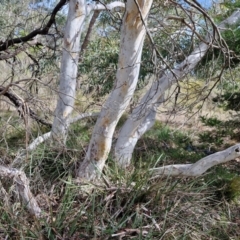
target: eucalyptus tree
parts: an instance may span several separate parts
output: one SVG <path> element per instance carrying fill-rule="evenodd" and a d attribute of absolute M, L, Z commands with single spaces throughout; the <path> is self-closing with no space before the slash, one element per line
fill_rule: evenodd
<path fill-rule="evenodd" d="M 201 37 L 197 31 L 191 13 L 192 10 L 184 9 L 189 13 L 188 18 L 180 16 L 168 16 L 163 21 L 169 21 L 169 26 L 172 20 L 181 22 L 191 30 L 198 37 L 200 41 L 190 54 L 184 60 L 173 67 L 165 66 L 169 64 L 163 61 L 163 65 L 166 70 L 162 69 L 159 79 L 157 79 L 146 93 L 144 97 L 140 100 L 139 104 L 133 111 L 120 131 L 115 148 L 115 159 L 121 167 L 125 167 L 129 165 L 136 144 L 139 138 L 149 129 L 153 126 L 156 116 L 157 108 L 163 101 L 165 92 L 172 84 L 185 77 L 192 71 L 204 56 L 213 44 L 219 45 L 224 52 L 225 56 L 230 57 L 230 53 L 226 44 L 222 38 L 217 26 L 212 21 L 210 17 L 206 14 L 206 16 L 209 20 L 212 30 Z M 120 41 L 120 47 L 119 60 L 116 80 L 115 85 L 109 97 L 105 103 L 95 126 L 91 141 L 85 159 L 80 168 L 78 176 L 90 179 L 95 178 L 102 170 L 111 148 L 113 133 L 118 120 L 127 107 L 137 84 L 131 85 L 132 77 L 138 78 L 139 69 L 133 75 L 132 71 L 125 75 L 125 69 L 129 70 L 135 64 L 127 62 L 123 65 L 122 54 L 130 60 L 135 59 L 135 55 L 129 49 L 134 49 L 134 53 L 141 53 L 142 48 L 136 51 L 133 46 L 137 46 L 138 39 L 137 35 L 132 46 L 129 36 L 127 45 L 132 47 L 124 52 L 126 40 L 127 33 L 124 33 Z M 228 26 L 236 23 L 239 19 L 239 11 L 237 11 L 219 25 L 219 30 Z M 142 9 L 138 9 L 142 24 L 143 31 L 147 31 L 149 37 L 152 41 L 147 25 L 147 16 L 141 16 Z M 123 19 L 122 34 L 127 23 L 128 9 L 128 5 L 126 5 L 126 11 Z M 201 9 L 198 4 L 186 2 L 196 9 Z M 239 147 L 238 145 L 230 150 L 236 150 L 233 154 L 235 158 L 238 152 Z M 122 81 L 118 74 L 122 71 L 121 75 L 126 78 Z M 213 37 L 211 31 L 217 32 L 217 36 Z M 161 59 L 162 55 L 155 49 L 154 49 Z M 135 63 L 141 62 L 139 58 Z M 125 90 L 124 97 L 122 88 Z M 129 87 L 126 91 L 124 87 Z M 220 163 L 222 158 L 218 158 Z M 139 8 L 137 3 L 135 7 Z M 187 31 L 185 27 L 183 31 Z M 169 54 L 174 54 L 174 51 Z M 144 9 L 143 3 L 141 3 Z"/>
<path fill-rule="evenodd" d="M 129 116 L 119 133 L 117 141 L 113 151 L 116 161 L 122 168 L 129 165 L 136 144 L 139 139 L 154 123 L 159 105 L 165 101 L 165 93 L 171 86 L 187 76 L 197 65 L 206 54 L 211 47 L 220 49 L 225 58 L 224 67 L 231 56 L 231 52 L 228 47 L 220 32 L 230 25 L 238 23 L 240 16 L 240 11 L 236 11 L 217 26 L 209 15 L 197 1 L 176 1 L 154 2 L 150 0 L 129 0 L 125 3 L 117 1 L 108 3 L 100 2 L 87 2 L 83 0 L 60 0 L 53 10 L 49 17 L 30 33 L 26 32 L 23 36 L 15 35 L 19 31 L 14 31 L 10 39 L 6 38 L 0 42 L 0 59 L 9 55 L 9 51 L 32 41 L 37 41 L 39 35 L 48 35 L 52 25 L 56 25 L 56 16 L 63 6 L 68 3 L 68 16 L 64 31 L 61 63 L 59 81 L 58 98 L 53 120 L 51 126 L 51 131 L 37 138 L 22 151 L 21 150 L 9 168 L 0 168 L 0 175 L 12 178 L 17 185 L 21 180 L 23 188 L 19 187 L 19 191 L 27 204 L 30 211 L 39 216 L 40 210 L 30 191 L 26 177 L 22 171 L 19 172 L 10 167 L 22 167 L 24 158 L 40 144 L 50 138 L 53 143 L 64 145 L 66 141 L 70 124 L 85 117 L 96 115 L 95 113 L 84 113 L 72 118 L 76 92 L 76 85 L 78 69 L 79 58 L 81 54 L 81 36 L 86 22 L 86 17 L 96 11 L 119 11 L 121 23 L 119 50 L 114 83 L 110 92 L 99 113 L 85 157 L 78 170 L 77 177 L 92 180 L 100 176 L 113 145 L 113 138 L 119 119 L 128 109 L 140 78 L 139 74 L 142 63 L 143 47 L 148 44 L 149 50 L 147 56 L 153 68 L 151 72 L 155 80 Z M 194 164 L 180 165 L 173 165 L 151 170 L 155 174 L 197 176 L 216 164 L 228 161 L 240 155 L 240 145 L 238 144 L 230 148 L 202 159 Z M 32 114 L 26 103 L 17 97 L 16 107 L 22 110 L 20 116 L 25 117 L 29 115 L 38 119 L 35 114 Z M 11 83 L 6 86 L 0 86 L 1 94 L 9 98 L 14 98 L 9 89 L 15 83 Z M 95 20 L 88 27 L 92 28 L 99 14 L 93 14 Z M 83 46 L 82 50 L 87 51 L 87 47 Z M 19 180 L 18 176 L 22 176 Z"/>
<path fill-rule="evenodd" d="M 119 134 L 118 140 L 115 149 L 115 158 L 119 165 L 124 166 L 129 165 L 133 150 L 137 141 L 153 124 L 155 119 L 157 107 L 161 104 L 164 98 L 164 92 L 175 82 L 184 77 L 194 68 L 207 52 L 212 45 L 216 45 L 222 49 L 226 57 L 230 59 L 230 53 L 226 44 L 222 38 L 219 30 L 207 13 L 205 12 L 197 2 L 193 2 L 185 1 L 187 5 L 175 2 L 168 5 L 173 4 L 176 9 L 176 15 L 168 15 L 160 20 L 160 32 L 165 30 L 164 26 L 169 25 L 173 22 L 181 23 L 176 30 L 177 33 L 186 31 L 187 27 L 200 41 L 190 55 L 186 56 L 184 60 L 175 66 L 171 66 L 163 57 L 161 53 L 154 45 L 154 41 L 148 28 L 147 23 L 152 4 L 152 1 L 127 1 L 121 27 L 119 56 L 115 82 L 112 90 L 103 106 L 95 125 L 85 158 L 79 169 L 78 176 L 81 178 L 94 179 L 100 175 L 111 149 L 113 136 L 116 126 L 122 114 L 126 111 L 135 91 L 139 77 L 139 71 L 141 62 L 142 51 L 146 33 L 151 42 L 155 53 L 162 62 L 162 68 L 159 80 L 155 81 L 126 122 Z M 60 87 L 62 82 L 65 87 L 61 89 L 60 97 L 58 103 L 55 119 L 61 119 L 57 125 L 54 120 L 53 129 L 53 134 L 56 126 L 66 130 L 64 131 L 59 131 L 61 136 L 66 137 L 70 114 L 72 110 L 75 87 L 76 80 L 71 76 L 71 82 L 65 83 L 66 75 L 60 82 Z M 192 13 L 193 9 L 200 12 L 207 20 L 208 24 L 212 30 L 206 30 L 206 36 L 201 36 L 196 27 Z M 237 11 L 219 25 L 220 29 L 237 22 L 239 18 L 239 12 Z M 79 2 L 80 10 L 82 19 L 86 14 L 87 8 L 84 2 Z M 70 102 L 66 101 L 68 97 L 73 100 Z M 62 108 L 60 108 L 59 102 L 62 102 Z M 169 54 L 174 55 L 174 50 Z M 68 70 L 64 66 L 63 71 Z M 61 109 L 59 114 L 57 109 Z M 213 31 L 217 34 L 212 35 Z M 74 69 L 74 77 L 76 73 Z"/>

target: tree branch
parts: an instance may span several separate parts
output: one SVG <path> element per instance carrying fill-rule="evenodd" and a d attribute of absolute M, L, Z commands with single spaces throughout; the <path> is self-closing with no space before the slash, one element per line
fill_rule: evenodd
<path fill-rule="evenodd" d="M 17 95 L 10 92 L 9 89 L 12 85 L 13 84 L 10 84 L 6 87 L 4 87 L 0 86 L 0 95 L 2 95 L 6 97 L 14 104 L 18 111 L 20 116 L 23 117 L 24 117 L 25 112 L 26 104 L 22 99 L 17 96 Z M 50 128 L 52 127 L 52 124 L 37 116 L 37 115 L 32 109 L 28 107 L 29 110 L 29 114 L 31 118 L 37 121 L 37 122 L 42 124 Z"/>
<path fill-rule="evenodd" d="M 85 50 L 86 50 L 90 40 L 90 36 L 92 32 L 94 24 L 95 24 L 96 20 L 98 17 L 100 13 L 100 11 L 96 10 L 98 11 L 94 11 L 94 13 L 90 21 L 88 29 L 85 37 L 81 47 L 80 54 L 80 60 L 81 62 L 83 58 L 82 57 L 84 54 Z"/>
<path fill-rule="evenodd" d="M 50 18 L 46 25 L 42 28 L 39 28 L 33 31 L 26 36 L 17 38 L 12 38 L 14 39 L 7 40 L 4 42 L 0 42 L 0 51 L 3 51 L 16 44 L 23 43 L 33 39 L 35 36 L 40 35 L 47 35 L 51 26 L 55 23 L 55 19 L 56 15 L 61 8 L 67 3 L 67 0 L 60 0 L 59 2 L 53 10 Z"/>
<path fill-rule="evenodd" d="M 98 117 L 100 113 L 98 112 L 96 113 L 82 113 L 78 115 L 77 116 L 70 119 L 69 122 L 71 124 L 80 120 L 85 119 L 83 118 L 94 117 Z"/>
<path fill-rule="evenodd" d="M 27 208 L 31 214 L 38 218 L 41 216 L 41 210 L 38 205 L 38 204 L 30 190 L 29 185 L 29 181 L 24 172 L 16 169 L 14 168 L 9 168 L 2 166 L 0 166 L 0 177 L 3 178 L 7 178 L 12 179 L 15 185 L 17 190 L 21 197 L 24 204 Z"/>
<path fill-rule="evenodd" d="M 30 152 L 34 151 L 37 147 L 39 145 L 47 140 L 51 137 L 51 131 L 46 133 L 41 136 L 37 137 L 27 148 L 28 149 L 21 149 L 17 154 L 11 165 L 13 167 L 20 167 L 28 152 Z M 75 117 L 70 119 L 69 121 L 69 125 L 70 124 L 74 123 L 85 118 L 92 117 L 96 117 L 100 114 L 98 113 L 82 113 Z"/>
<path fill-rule="evenodd" d="M 150 169 L 154 177 L 163 176 L 161 175 L 168 176 L 181 176 L 194 177 L 202 175 L 204 173 L 210 168 L 216 165 L 230 161 L 240 156 L 240 144 L 237 144 L 231 147 L 230 147 L 225 150 L 215 153 L 201 159 L 195 163 L 193 164 L 179 164 L 163 166 L 164 167 L 154 168 Z"/>

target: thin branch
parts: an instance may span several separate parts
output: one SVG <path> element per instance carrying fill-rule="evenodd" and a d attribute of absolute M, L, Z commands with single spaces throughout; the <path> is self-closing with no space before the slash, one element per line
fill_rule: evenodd
<path fill-rule="evenodd" d="M 0 95 L 2 95 L 6 97 L 14 104 L 18 111 L 20 116 L 24 118 L 25 112 L 26 107 L 29 109 L 29 114 L 31 118 L 37 121 L 37 122 L 42 124 L 50 128 L 52 127 L 52 124 L 37 116 L 37 114 L 30 108 L 26 106 L 26 103 L 19 97 L 15 94 L 9 91 L 9 88 L 14 84 L 10 84 L 6 87 L 4 87 L 0 86 Z"/>
<path fill-rule="evenodd" d="M 77 116 L 70 119 L 69 122 L 71 124 L 77 121 L 81 120 L 85 118 L 92 117 L 97 117 L 100 113 L 98 112 L 96 113 L 82 113 L 78 115 Z"/>
<path fill-rule="evenodd" d="M 93 29 L 93 27 L 100 13 L 101 12 L 97 10 L 95 11 L 94 11 L 93 15 L 90 21 L 86 35 L 82 44 L 80 54 L 81 54 L 80 59 L 81 62 L 83 58 L 82 57 L 84 54 L 85 50 L 86 50 L 88 45 L 90 41 L 90 37 Z"/>
<path fill-rule="evenodd" d="M 26 157 L 28 152 L 30 152 L 34 151 L 37 147 L 39 145 L 47 140 L 51 137 L 51 131 L 46 133 L 41 136 L 37 137 L 26 149 L 22 149 L 19 151 L 18 151 L 17 155 L 13 161 L 11 165 L 13 167 L 19 167 L 21 166 L 23 161 Z M 100 114 L 98 113 L 82 113 L 75 117 L 70 119 L 69 121 L 69 125 L 70 124 L 74 123 L 85 118 L 92 117 L 96 117 Z"/>
<path fill-rule="evenodd" d="M 7 40 L 4 42 L 0 42 L 0 51 L 4 51 L 10 47 L 16 44 L 23 43 L 33 39 L 35 36 L 40 35 L 47 35 L 51 26 L 55 23 L 55 21 L 56 15 L 67 2 L 67 0 L 60 0 L 59 2 L 53 10 L 50 18 L 46 25 L 43 28 L 39 28 L 33 31 L 26 36 L 17 38 L 12 38 L 14 39 Z"/>

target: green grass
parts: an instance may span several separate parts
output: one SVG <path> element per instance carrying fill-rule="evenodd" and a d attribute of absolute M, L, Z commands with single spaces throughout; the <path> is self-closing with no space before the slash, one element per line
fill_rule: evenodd
<path fill-rule="evenodd" d="M 86 182 L 80 184 L 74 180 L 79 160 L 83 159 L 94 123 L 89 121 L 71 125 L 67 146 L 50 148 L 47 144 L 43 144 L 28 158 L 24 170 L 27 175 L 31 180 L 31 188 L 45 214 L 43 218 L 38 220 L 30 217 L 25 208 L 19 203 L 19 199 L 14 193 L 11 182 L 3 181 L 3 186 L 8 193 L 11 200 L 10 207 L 4 206 L 4 201 L 0 198 L 0 239 L 73 239 L 157 239 L 200 239 L 239 239 L 240 233 L 238 222 L 239 216 L 239 207 L 240 185 L 239 174 L 231 164 L 214 167 L 203 176 L 196 178 L 161 177 L 157 179 L 151 179 L 148 169 L 173 163 L 194 162 L 206 155 L 203 151 L 206 146 L 195 146 L 189 132 L 174 131 L 169 127 L 157 122 L 154 126 L 139 142 L 134 153 L 133 165 L 126 170 L 119 169 L 114 161 L 110 157 L 104 172 L 104 177 L 94 184 Z M 25 135 L 19 135 L 19 143 Z"/>

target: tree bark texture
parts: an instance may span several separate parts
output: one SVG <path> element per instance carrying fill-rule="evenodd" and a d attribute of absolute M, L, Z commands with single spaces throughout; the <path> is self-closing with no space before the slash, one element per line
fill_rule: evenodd
<path fill-rule="evenodd" d="M 216 165 L 230 161 L 240 156 L 240 144 L 237 144 L 225 150 L 212 154 L 197 161 L 196 163 L 192 164 L 181 164 L 169 165 L 157 168 L 150 169 L 151 173 L 152 173 L 153 177 L 166 176 L 177 176 L 196 177 L 201 175 L 204 173 L 210 168 Z"/>
<path fill-rule="evenodd" d="M 31 192 L 29 185 L 29 181 L 24 172 L 20 170 L 18 170 L 14 168 L 10 168 L 2 166 L 0 166 L 0 177 L 5 179 L 7 178 L 13 180 L 13 182 L 15 185 L 17 191 L 21 197 L 21 198 L 23 202 L 24 206 L 26 206 L 30 213 L 34 216 L 38 218 L 41 217 L 41 213 L 42 213 L 35 198 Z"/>
<path fill-rule="evenodd" d="M 147 17 L 153 0 L 129 0 L 126 4 L 126 11 L 124 15 L 121 31 L 120 50 L 118 64 L 118 68 L 116 76 L 115 86 L 103 106 L 94 129 L 87 153 L 83 163 L 81 165 L 78 174 L 79 178 L 94 179 L 101 173 L 111 148 L 113 134 L 118 121 L 128 106 L 136 87 L 138 79 L 143 44 L 146 33 L 146 29 L 145 26 Z"/>
<path fill-rule="evenodd" d="M 86 15 L 86 5 L 85 0 L 70 0 L 67 21 L 65 29 L 63 45 L 63 49 L 61 65 L 60 77 L 59 96 L 56 109 L 52 129 L 52 135 L 53 139 L 58 141 L 61 143 L 65 143 L 67 135 L 68 125 L 68 121 L 69 117 L 72 112 L 74 104 L 75 97 L 76 81 L 78 66 L 79 55 L 80 47 L 80 38 L 83 25 Z"/>
<path fill-rule="evenodd" d="M 65 145 L 69 124 L 68 120 L 73 110 L 75 97 L 76 87 L 76 82 L 80 50 L 80 38 L 85 18 L 92 10 L 96 11 L 105 10 L 111 10 L 115 8 L 124 8 L 125 4 L 121 2 L 116 1 L 106 5 L 100 4 L 86 4 L 85 0 L 69 0 L 69 8 L 67 21 L 65 29 L 64 37 L 63 50 L 60 75 L 59 96 L 52 128 L 52 135 L 53 139 Z M 95 18 L 98 14 L 94 14 Z"/>

